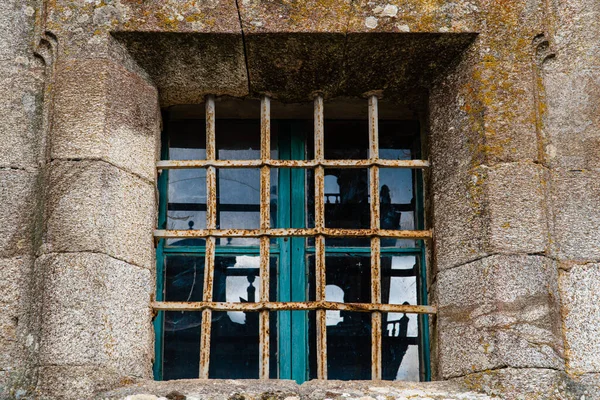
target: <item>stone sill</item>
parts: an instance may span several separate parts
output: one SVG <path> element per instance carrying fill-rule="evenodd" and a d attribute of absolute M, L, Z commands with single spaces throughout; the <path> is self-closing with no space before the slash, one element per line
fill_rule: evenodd
<path fill-rule="evenodd" d="M 120 399 L 127 400 L 242 400 L 364 400 L 418 399 L 439 400 L 478 400 L 493 399 L 489 396 L 471 391 L 457 381 L 419 382 L 360 381 L 319 381 L 315 380 L 299 385 L 293 381 L 285 380 L 177 380 L 160 382 L 154 381 L 145 381 L 111 391 L 97 397 L 97 399 L 110 400 Z"/>

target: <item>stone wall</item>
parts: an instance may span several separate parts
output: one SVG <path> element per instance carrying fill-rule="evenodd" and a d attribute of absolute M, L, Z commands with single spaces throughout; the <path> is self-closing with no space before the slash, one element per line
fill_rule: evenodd
<path fill-rule="evenodd" d="M 394 0 L 306 0 L 301 2 L 253 0 L 168 1 L 135 1 L 9 0 L 0 10 L 0 101 L 3 118 L 0 124 L 0 223 L 0 398 L 116 398 L 279 398 L 283 399 L 362 398 L 567 399 L 600 398 L 600 233 L 599 177 L 600 135 L 600 4 L 596 0 L 454 1 Z M 287 382 L 151 382 L 153 339 L 150 302 L 154 289 L 154 255 L 152 234 L 156 216 L 156 171 L 160 133 L 160 107 L 201 102 L 205 94 L 240 96 L 268 93 L 284 101 L 306 101 L 318 90 L 327 97 L 358 96 L 369 90 L 381 90 L 384 96 L 408 107 L 428 120 L 430 161 L 428 222 L 434 229 L 429 296 L 440 312 L 433 320 L 433 369 L 438 382 L 425 384 L 310 382 L 300 386 Z"/>

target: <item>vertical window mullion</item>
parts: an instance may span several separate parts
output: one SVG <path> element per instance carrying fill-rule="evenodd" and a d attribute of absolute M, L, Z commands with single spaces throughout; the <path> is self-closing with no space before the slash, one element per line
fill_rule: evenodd
<path fill-rule="evenodd" d="M 372 337 L 371 362 L 371 378 L 377 380 L 382 379 L 382 317 L 381 312 L 373 312 L 371 315 L 371 333 Z M 381 275 L 380 240 L 378 236 L 371 237 L 371 302 L 375 304 L 381 304 Z M 369 151 L 369 157 L 371 161 L 375 161 L 379 158 L 378 105 L 378 100 L 376 96 L 370 96 L 368 100 Z M 378 232 L 380 228 L 380 210 L 379 187 L 379 166 L 370 166 L 370 227 L 373 231 Z"/>
<path fill-rule="evenodd" d="M 201 343 L 200 354 L 199 379 L 208 379 L 210 359 L 210 341 L 212 321 L 212 310 L 208 309 L 202 311 Z M 206 221 L 207 229 L 215 229 L 217 221 L 217 195 L 216 190 L 217 180 L 215 167 L 207 167 L 206 175 L 207 195 L 207 208 Z M 206 115 L 206 159 L 212 161 L 216 159 L 215 124 L 215 101 L 214 96 L 210 95 L 206 97 L 205 105 Z M 206 237 L 205 270 L 204 280 L 203 301 L 212 301 L 215 258 L 215 237 Z"/>

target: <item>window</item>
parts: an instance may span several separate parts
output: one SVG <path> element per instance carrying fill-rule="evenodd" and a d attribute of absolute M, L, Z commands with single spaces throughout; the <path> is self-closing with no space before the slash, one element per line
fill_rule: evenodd
<path fill-rule="evenodd" d="M 248 101 L 216 104 L 213 96 L 206 97 L 204 118 L 189 118 L 189 110 L 166 117 L 159 180 L 160 206 L 157 239 L 156 347 L 155 374 L 157 379 L 206 378 L 282 378 L 302 382 L 308 379 L 429 379 L 428 316 L 435 308 L 428 306 L 425 275 L 426 241 L 432 234 L 424 226 L 422 169 L 429 165 L 422 157 L 419 121 L 378 118 L 378 99 L 360 100 L 367 113 L 360 119 L 342 105 L 335 108 L 341 117 L 325 119 L 323 98 L 316 97 L 311 118 L 300 118 L 287 106 L 280 105 L 274 118 L 271 114 L 271 100 L 264 96 L 252 111 L 245 112 Z M 236 118 L 220 118 L 216 108 L 220 109 Z"/>

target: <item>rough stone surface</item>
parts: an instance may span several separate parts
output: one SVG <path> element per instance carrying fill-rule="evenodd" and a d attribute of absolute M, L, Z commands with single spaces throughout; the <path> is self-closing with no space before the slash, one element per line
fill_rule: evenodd
<path fill-rule="evenodd" d="M 544 132 L 547 138 L 545 150 L 549 165 L 553 167 L 569 169 L 600 169 L 600 73 L 596 70 L 560 70 L 560 64 L 553 62 L 551 67 L 545 69 L 544 81 L 546 90 L 547 106 Z"/>
<path fill-rule="evenodd" d="M 37 259 L 37 269 L 44 272 L 44 288 L 43 301 L 45 305 L 42 317 L 42 331 L 40 347 L 40 364 L 47 366 L 92 366 L 125 376 L 149 377 L 151 373 L 153 334 L 151 322 L 150 297 L 154 290 L 153 275 L 146 269 L 131 265 L 102 254 L 86 253 L 70 253 L 45 255 Z"/>
<path fill-rule="evenodd" d="M 7 167 L 25 169 L 37 168 L 40 159 L 43 142 L 41 128 L 41 115 L 43 83 L 40 74 L 39 67 L 30 65 L 34 62 L 22 57 L 22 62 L 18 64 L 11 62 L 0 62 L 0 108 L 3 113 L 3 120 L 0 126 L 0 167 Z"/>
<path fill-rule="evenodd" d="M 215 400 L 219 399 L 238 400 L 270 399 L 277 400 L 320 400 L 324 399 L 339 400 L 345 399 L 354 400 L 404 399 L 439 399 L 486 400 L 492 398 L 487 395 L 470 390 L 460 382 L 411 383 L 407 382 L 368 382 L 352 381 L 348 382 L 332 381 L 312 381 L 299 385 L 291 381 L 275 381 L 239 380 L 235 381 L 215 380 L 206 381 L 198 380 L 182 380 L 169 382 L 143 382 L 127 387 L 98 395 L 97 399 L 155 400 L 169 398 L 169 394 L 176 393 L 183 395 L 188 399 L 207 400 Z"/>
<path fill-rule="evenodd" d="M 201 103 L 207 94 L 236 96 L 240 97 L 248 95 L 248 78 L 245 60 L 242 35 L 225 33 L 217 34 L 195 33 L 160 33 L 138 32 L 121 32 L 113 34 L 128 50 L 139 65 L 146 71 L 158 88 L 161 106 L 165 107 L 175 104 L 193 104 Z"/>
<path fill-rule="evenodd" d="M 29 57 L 29 45 L 33 31 L 36 16 L 37 2 L 33 0 L 5 0 L 0 10 L 0 42 L 0 60 L 13 60 L 17 57 Z"/>
<path fill-rule="evenodd" d="M 54 161 L 50 167 L 46 216 L 47 221 L 43 249 L 44 253 L 71 252 L 96 252 L 106 254 L 121 260 L 146 268 L 153 268 L 153 231 L 156 222 L 155 189 L 151 183 L 102 161 Z"/>
<path fill-rule="evenodd" d="M 598 171 L 554 169 L 551 171 L 552 181 L 551 198 L 553 206 L 553 251 L 556 257 L 562 260 L 585 262 L 600 260 L 600 207 L 600 175 Z"/>
<path fill-rule="evenodd" d="M 0 203 L 2 206 L 0 209 L 0 226 L 2 226 L 2 235 L 0 235 L 0 257 L 10 257 L 29 254 L 32 249 L 34 240 L 33 223 L 33 219 L 35 215 L 36 173 L 28 171 L 13 169 L 0 169 Z"/>
<path fill-rule="evenodd" d="M 439 312 L 437 316 L 439 373 L 444 379 L 507 366 L 521 368 L 543 368 L 562 369 L 562 337 L 560 331 L 556 265 L 553 261 L 541 256 L 509 256 L 499 255 L 484 258 L 465 265 L 438 273 L 436 293 Z"/>
<path fill-rule="evenodd" d="M 587 264 L 580 266 L 574 266 L 567 270 L 560 270 L 560 293 L 562 306 L 563 326 L 565 340 L 566 366 L 569 372 L 576 375 L 587 373 L 600 373 L 600 359 L 598 355 L 600 351 L 600 264 Z"/>
<path fill-rule="evenodd" d="M 105 60 L 75 60 L 57 66 L 51 154 L 53 159 L 101 159 L 153 181 L 155 174 L 155 164 L 158 154 L 160 131 L 160 115 L 156 90 L 139 77 L 113 62 Z"/>
<path fill-rule="evenodd" d="M 500 164 L 488 169 L 487 173 L 486 192 L 487 197 L 485 201 L 489 212 L 489 237 L 488 250 L 494 253 L 498 252 L 507 253 L 542 253 L 547 250 L 548 232 L 547 209 L 544 184 L 548 179 L 547 171 L 538 164 L 520 162 L 518 163 Z"/>
<path fill-rule="evenodd" d="M 600 399 L 596 333 L 598 264 L 600 259 L 599 132 L 600 3 L 596 0 L 548 1 L 448 0 L 362 0 L 348 1 L 187 0 L 7 1 L 0 10 L 0 186 L 2 238 L 0 242 L 0 397 L 81 399 L 125 385 L 112 398 L 165 399 L 176 390 L 199 398 L 282 398 L 287 400 L 333 398 L 425 398 Z M 153 284 L 152 232 L 155 215 L 154 161 L 158 128 L 157 96 L 162 106 L 201 102 L 205 94 L 243 96 L 269 93 L 285 101 L 309 101 L 316 90 L 328 97 L 343 95 L 359 96 L 374 90 L 420 114 L 430 133 L 432 209 L 428 217 L 435 234 L 431 280 L 440 311 L 435 328 L 440 377 L 467 376 L 449 383 L 418 384 L 330 383 L 203 382 L 134 383 L 130 375 L 149 377 L 149 358 L 152 351 L 148 303 Z M 43 71 L 32 54 L 40 39 L 33 34 L 55 37 L 57 62 Z M 2 387 L 24 375 L 12 367 L 40 365 L 37 396 L 26 383 Z M 36 314 L 45 317 L 40 364 L 28 359 L 38 344 Z M 53 136 L 48 149 L 42 128 L 42 99 Z M 549 258 L 524 254 L 549 254 L 560 266 L 560 298 L 563 314 L 559 315 L 556 265 Z M 563 372 L 561 323 L 563 328 L 567 377 Z M 35 250 L 41 256 L 33 273 L 30 258 Z M 138 319 L 132 326 L 122 324 L 131 315 Z M 45 180 L 45 156 L 52 160 Z M 100 319 L 94 326 L 86 322 L 90 315 Z M 43 248 L 34 248 L 43 236 Z"/>
<path fill-rule="evenodd" d="M 25 292 L 27 285 L 27 279 L 32 261 L 30 257 L 18 257 L 14 258 L 0 258 L 0 349 L 0 371 L 4 372 L 0 376 L 0 396 L 3 388 L 9 384 L 9 378 L 14 378 L 19 374 L 24 362 L 23 336 L 26 328 L 26 319 L 24 315 L 24 308 L 30 299 Z"/>
<path fill-rule="evenodd" d="M 348 31 L 353 32 L 378 32 L 441 32 L 445 33 L 474 32 L 478 31 L 480 11 L 476 3 L 471 1 L 449 2 L 432 2 L 426 3 L 416 0 L 405 1 L 401 0 L 360 0 L 352 2 L 352 9 L 348 24 Z"/>

